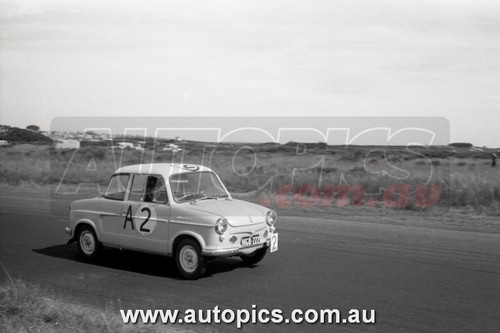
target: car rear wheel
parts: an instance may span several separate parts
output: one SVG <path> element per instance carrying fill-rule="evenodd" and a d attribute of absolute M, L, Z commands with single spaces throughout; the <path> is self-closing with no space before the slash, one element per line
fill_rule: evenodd
<path fill-rule="evenodd" d="M 206 260 L 201 254 L 201 249 L 197 241 L 193 239 L 187 238 L 180 241 L 176 248 L 175 260 L 179 271 L 182 276 L 187 279 L 192 280 L 196 279 L 200 277 L 205 273 L 206 269 Z"/>
<path fill-rule="evenodd" d="M 247 255 L 241 255 L 240 257 L 244 262 L 245 264 L 249 265 L 253 265 L 261 261 L 265 256 L 267 252 L 267 247 L 264 247 L 252 253 Z"/>
<path fill-rule="evenodd" d="M 95 259 L 100 253 L 102 249 L 102 244 L 98 240 L 95 232 L 92 227 L 86 225 L 79 228 L 77 238 L 77 242 L 78 248 L 81 254 L 87 259 Z"/>

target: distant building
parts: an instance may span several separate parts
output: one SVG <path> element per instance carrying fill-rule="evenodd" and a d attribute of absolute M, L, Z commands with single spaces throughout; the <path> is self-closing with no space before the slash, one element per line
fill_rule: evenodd
<path fill-rule="evenodd" d="M 458 143 L 450 143 L 449 145 L 450 147 L 459 148 L 472 148 L 474 144 L 470 143 L 456 142 Z"/>
<path fill-rule="evenodd" d="M 140 150 L 141 151 L 145 150 L 143 146 L 141 145 L 143 144 L 138 143 L 134 145 L 134 149 L 136 150 Z"/>
<path fill-rule="evenodd" d="M 134 148 L 134 144 L 130 142 L 119 142 L 118 144 L 117 142 L 117 147 L 121 149 L 132 148 Z"/>
<path fill-rule="evenodd" d="M 80 141 L 76 140 L 71 140 L 67 139 L 69 140 L 60 140 L 56 142 L 55 148 L 58 149 L 76 149 L 80 148 Z"/>

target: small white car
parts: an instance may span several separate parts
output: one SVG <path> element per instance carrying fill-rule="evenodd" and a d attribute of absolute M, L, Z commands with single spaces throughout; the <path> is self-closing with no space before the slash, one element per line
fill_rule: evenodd
<path fill-rule="evenodd" d="M 74 201 L 70 206 L 70 220 L 66 231 L 71 237 L 69 242 L 76 241 L 80 253 L 87 259 L 96 258 L 104 246 L 158 254 L 174 257 L 180 274 L 186 279 L 196 279 L 204 274 L 207 260 L 216 257 L 240 256 L 244 262 L 252 265 L 263 259 L 268 249 L 273 252 L 278 248 L 278 237 L 274 225 L 277 219 L 277 213 L 265 207 L 232 198 L 216 173 L 203 165 L 155 163 L 128 166 L 117 169 L 112 176 L 105 194 L 101 197 Z"/>
<path fill-rule="evenodd" d="M 167 145 L 161 150 L 166 151 L 171 151 L 175 153 L 175 152 L 179 152 L 183 150 L 183 149 L 178 146 L 179 145 L 173 144 L 169 144 Z"/>

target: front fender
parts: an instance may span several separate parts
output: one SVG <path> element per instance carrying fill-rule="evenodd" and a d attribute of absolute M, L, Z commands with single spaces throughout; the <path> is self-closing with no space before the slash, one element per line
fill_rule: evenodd
<path fill-rule="evenodd" d="M 172 238 L 171 236 L 171 240 L 168 245 L 168 255 L 173 255 L 174 253 L 174 244 L 179 237 L 183 237 L 188 236 L 186 237 L 191 237 L 197 240 L 200 245 L 201 249 L 204 249 L 206 246 L 205 240 L 198 234 L 194 232 L 190 231 L 184 231 L 176 233 Z"/>
<path fill-rule="evenodd" d="M 78 220 L 74 223 L 74 228 L 70 239 L 68 240 L 67 244 L 72 244 L 70 243 L 76 242 L 76 232 L 78 229 L 80 225 L 86 224 L 91 226 L 97 234 L 98 231 L 95 224 L 92 220 L 83 218 Z M 97 235 L 97 236 L 99 240 L 99 235 Z"/>

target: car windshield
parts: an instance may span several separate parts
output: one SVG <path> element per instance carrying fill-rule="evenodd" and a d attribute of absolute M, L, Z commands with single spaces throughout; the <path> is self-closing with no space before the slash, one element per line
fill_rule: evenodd
<path fill-rule="evenodd" d="M 205 172 L 182 173 L 170 176 L 170 184 L 174 199 L 178 203 L 196 200 L 227 198 L 229 195 L 216 175 L 212 172 L 203 171 Z"/>

